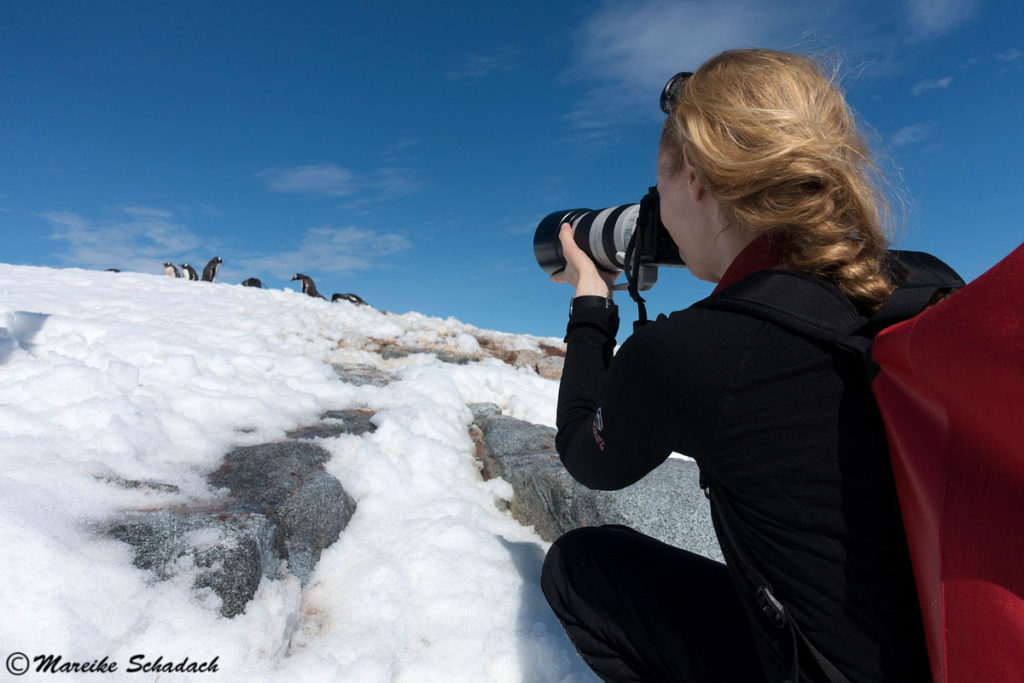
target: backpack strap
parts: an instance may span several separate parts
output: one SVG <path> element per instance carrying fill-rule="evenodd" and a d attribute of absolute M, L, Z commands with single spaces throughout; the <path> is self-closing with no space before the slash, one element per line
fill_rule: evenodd
<path fill-rule="evenodd" d="M 869 325 L 871 319 L 861 314 L 845 295 L 832 285 L 811 276 L 797 272 L 780 270 L 763 270 L 752 273 L 737 283 L 707 298 L 695 303 L 693 307 L 735 312 L 772 323 L 797 335 L 838 347 L 868 362 L 871 337 L 859 333 Z"/>
<path fill-rule="evenodd" d="M 801 336 L 832 344 L 861 358 L 869 380 L 879 372 L 870 355 L 871 342 L 878 332 L 894 324 L 913 317 L 926 308 L 937 296 L 961 288 L 965 283 L 955 271 L 939 259 L 924 252 L 890 250 L 886 263 L 891 279 L 898 286 L 879 309 L 869 314 L 862 313 L 835 285 L 803 273 L 781 270 L 764 270 L 755 272 L 716 294 L 695 303 L 693 307 L 732 311 L 770 322 Z"/>
<path fill-rule="evenodd" d="M 898 287 L 858 333 L 872 338 L 884 328 L 915 316 L 931 304 L 938 295 L 946 294 L 964 286 L 964 281 L 950 266 L 934 256 L 925 252 L 890 250 L 886 263 L 891 279 Z"/>
<path fill-rule="evenodd" d="M 758 606 L 774 625 L 780 629 L 788 627 L 793 645 L 791 678 L 785 683 L 797 683 L 799 679 L 799 642 L 803 642 L 830 683 L 850 683 L 849 679 L 826 657 L 813 644 L 803 632 L 790 612 L 774 595 L 770 584 L 749 559 L 742 544 L 738 543 L 731 529 L 720 513 L 717 524 L 725 537 L 725 541 L 733 552 L 747 580 L 755 589 L 755 596 Z M 700 485 L 711 502 L 712 506 L 716 506 L 715 497 L 702 472 L 700 476 Z"/>
<path fill-rule="evenodd" d="M 935 257 L 921 252 L 890 251 L 886 265 L 896 289 L 878 310 L 868 315 L 864 314 L 835 286 L 806 274 L 782 270 L 766 270 L 754 272 L 733 285 L 692 305 L 698 308 L 731 311 L 767 321 L 803 337 L 830 344 L 861 359 L 869 382 L 877 375 L 878 367 L 871 358 L 871 345 L 875 334 L 889 326 L 915 316 L 927 307 L 938 294 L 961 288 L 965 283 L 948 265 Z M 736 538 L 725 517 L 718 514 L 718 527 L 747 579 L 755 589 L 755 596 L 760 607 L 778 628 L 789 626 L 794 644 L 793 665 L 795 682 L 799 670 L 797 637 L 801 640 L 831 683 L 849 683 L 844 674 L 815 647 L 799 627 L 789 610 L 772 593 L 772 589 Z M 701 485 L 714 506 L 716 497 L 702 474 Z"/>

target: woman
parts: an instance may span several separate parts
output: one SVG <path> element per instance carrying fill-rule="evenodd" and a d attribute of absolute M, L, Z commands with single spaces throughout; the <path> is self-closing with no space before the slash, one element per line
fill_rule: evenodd
<path fill-rule="evenodd" d="M 611 288 L 615 275 L 601 272 L 574 243 L 567 224 L 559 234 L 568 266 L 552 278 L 575 286 L 558 408 L 558 451 L 568 472 L 590 488 L 618 489 L 638 481 L 675 451 L 694 457 L 710 492 L 713 519 L 728 567 L 662 543 L 622 526 L 578 529 L 555 541 L 545 561 L 541 587 L 583 658 L 605 680 L 728 681 L 922 681 L 930 679 L 919 611 L 882 424 L 861 367 L 832 348 L 752 317 L 711 307 L 691 307 L 643 326 L 612 357 L 618 321 Z M 882 263 L 886 245 L 873 169 L 842 93 L 809 59 L 769 50 L 729 51 L 670 81 L 661 99 L 667 115 L 657 156 L 661 219 L 695 276 L 718 284 L 714 295 L 755 271 L 772 268 L 794 271 L 826 281 L 865 313 L 877 308 L 893 290 Z"/>

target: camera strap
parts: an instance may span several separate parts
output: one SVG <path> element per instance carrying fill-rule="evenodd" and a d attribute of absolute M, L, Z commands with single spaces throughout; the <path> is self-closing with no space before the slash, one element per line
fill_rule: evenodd
<path fill-rule="evenodd" d="M 632 299 L 638 304 L 638 318 L 634 323 L 634 332 L 648 322 L 645 301 L 639 294 L 638 288 L 640 263 L 636 246 L 640 230 L 636 229 L 633 233 L 627 246 L 625 254 L 625 263 L 626 267 L 624 271 L 627 281 L 627 290 Z"/>
<path fill-rule="evenodd" d="M 624 271 L 627 281 L 627 290 L 632 299 L 638 304 L 638 318 L 634 323 L 634 332 L 648 322 L 645 300 L 639 294 L 641 267 L 640 252 L 641 234 L 643 227 L 649 222 L 650 204 L 648 197 L 657 191 L 652 186 L 648 194 L 640 204 L 640 213 L 637 219 L 637 227 L 633 232 L 627 245 L 624 258 Z"/>

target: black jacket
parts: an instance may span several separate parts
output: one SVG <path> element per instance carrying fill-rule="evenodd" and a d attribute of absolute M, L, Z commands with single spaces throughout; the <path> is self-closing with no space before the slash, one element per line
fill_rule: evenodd
<path fill-rule="evenodd" d="M 658 318 L 630 337 L 612 357 L 618 323 L 615 311 L 591 308 L 575 311 L 569 323 L 567 354 L 559 393 L 557 447 L 565 467 L 579 482 L 596 489 L 618 489 L 638 481 L 676 451 L 694 458 L 714 495 L 712 514 L 723 552 L 759 637 L 760 654 L 768 671 L 785 672 L 791 666 L 793 642 L 788 631 L 774 627 L 760 609 L 721 527 L 724 522 L 812 643 L 853 681 L 929 681 L 928 664 L 916 594 L 881 421 L 861 368 L 833 348 L 795 335 L 772 324 L 733 312 L 691 308 Z"/>

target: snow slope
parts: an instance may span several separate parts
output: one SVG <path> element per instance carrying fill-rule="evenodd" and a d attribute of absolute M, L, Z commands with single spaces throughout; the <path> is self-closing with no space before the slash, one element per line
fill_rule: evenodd
<path fill-rule="evenodd" d="M 177 280 L 161 276 L 0 265 L 0 586 L 0 657 L 60 655 L 64 661 L 93 662 L 105 657 L 124 672 L 134 654 L 165 661 L 217 661 L 216 680 L 389 681 L 595 681 L 550 614 L 537 583 L 546 543 L 495 505 L 512 491 L 504 481 L 481 481 L 466 428 L 472 419 L 466 403 L 492 401 L 517 418 L 553 425 L 557 383 L 492 359 L 466 365 L 443 364 L 427 353 L 386 361 L 370 350 L 384 342 L 478 352 L 481 345 L 524 350 L 560 341 L 508 335 L 412 313 L 398 315 L 306 297 L 296 292 Z M 204 478 L 233 447 L 279 440 L 287 430 L 314 422 L 323 411 L 347 408 L 373 409 L 376 433 L 323 440 L 332 457 L 326 467 L 358 502 L 357 512 L 337 543 L 325 550 L 310 584 L 302 589 L 295 579 L 265 580 L 244 614 L 229 620 L 219 616 L 219 597 L 192 590 L 190 568 L 183 565 L 176 578 L 161 582 L 132 565 L 132 549 L 102 532 L 121 511 L 193 505 L 218 498 Z M 348 385 L 338 380 L 329 363 L 369 363 L 395 373 L 399 379 L 385 387 Z M 178 487 L 178 492 L 117 486 L 114 479 L 163 482 Z M 21 681 L 47 676 L 31 671 Z"/>

